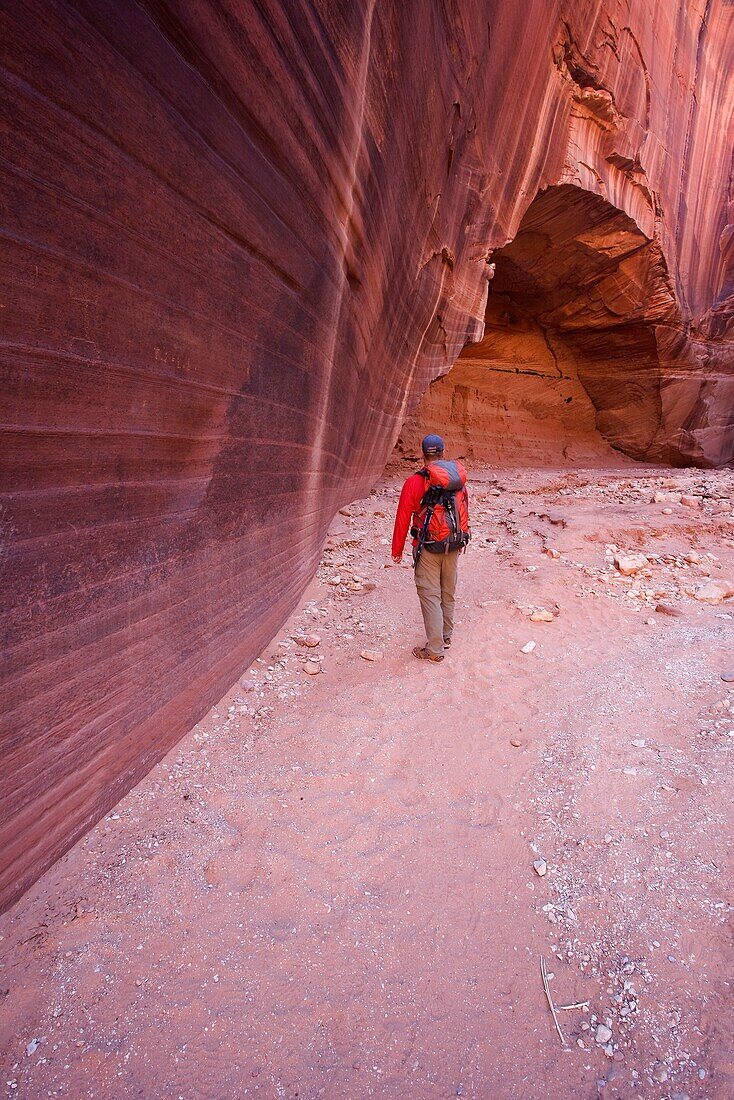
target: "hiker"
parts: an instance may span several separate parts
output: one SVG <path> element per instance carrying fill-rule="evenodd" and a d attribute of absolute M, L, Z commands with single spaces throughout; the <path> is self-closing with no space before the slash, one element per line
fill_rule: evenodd
<path fill-rule="evenodd" d="M 470 536 L 465 470 L 461 463 L 444 459 L 444 441 L 439 435 L 429 434 L 421 441 L 425 467 L 405 480 L 399 500 L 392 541 L 392 560 L 400 564 L 409 527 L 413 540 L 413 557 L 416 585 L 426 632 L 426 645 L 412 649 L 413 655 L 420 659 L 439 662 L 444 660 L 444 653 L 451 645 L 454 626 L 454 608 L 458 556 L 468 543 Z"/>

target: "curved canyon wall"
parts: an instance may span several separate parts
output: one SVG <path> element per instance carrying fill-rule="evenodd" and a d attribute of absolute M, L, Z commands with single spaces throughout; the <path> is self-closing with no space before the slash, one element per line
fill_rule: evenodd
<path fill-rule="evenodd" d="M 562 362 L 573 362 L 581 415 L 632 454 L 714 463 L 731 460 L 734 214 L 731 176 L 734 8 L 727 0 L 414 0 L 262 0 L 67 0 L 8 0 L 0 11 L 0 72 L 3 84 L 2 465 L 3 688 L 0 823 L 0 904 L 7 905 L 129 788 L 219 698 L 283 622 L 314 570 L 331 515 L 375 479 L 420 396 L 488 326 L 512 327 L 563 342 Z M 487 263 L 498 249 L 496 288 L 487 302 Z"/>

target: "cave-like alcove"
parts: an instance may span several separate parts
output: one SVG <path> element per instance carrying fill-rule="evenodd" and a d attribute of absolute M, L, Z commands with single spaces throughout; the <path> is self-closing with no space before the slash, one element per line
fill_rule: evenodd
<path fill-rule="evenodd" d="M 675 321 L 676 309 L 661 252 L 630 217 L 599 196 L 569 184 L 543 190 L 530 205 L 513 240 L 495 253 L 496 275 L 489 288 L 484 339 L 465 348 L 450 372 L 432 384 L 401 434 L 399 448 L 412 453 L 423 430 L 442 429 L 453 452 L 514 465 L 548 465 L 578 462 L 593 464 L 620 461 L 620 452 L 637 459 L 647 457 L 661 422 L 660 383 L 657 328 Z"/>

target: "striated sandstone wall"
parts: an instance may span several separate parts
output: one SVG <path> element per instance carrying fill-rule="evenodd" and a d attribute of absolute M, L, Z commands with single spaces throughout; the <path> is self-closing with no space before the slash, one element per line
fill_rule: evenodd
<path fill-rule="evenodd" d="M 619 212 L 647 260 L 621 281 L 625 326 L 646 330 L 627 356 L 623 339 L 600 368 L 599 334 L 615 294 L 604 289 L 601 327 L 572 323 L 590 296 L 562 294 L 532 261 L 532 234 L 498 273 L 497 295 L 513 302 L 537 274 L 576 368 L 568 393 L 590 431 L 593 415 L 615 445 L 625 446 L 626 387 L 608 375 L 642 366 L 631 450 L 710 462 L 731 460 L 731 354 L 734 259 L 731 177 L 734 8 L 727 0 L 415 0 L 263 0 L 7 0 L 0 10 L 0 78 L 3 84 L 2 465 L 3 694 L 0 777 L 0 904 L 8 904 L 188 730 L 260 650 L 298 598 L 316 563 L 325 530 L 336 507 L 364 490 L 381 468 L 405 419 L 427 386 L 484 332 L 487 254 L 513 241 L 534 198 L 549 185 L 567 186 Z M 545 323 L 532 303 L 516 323 L 535 332 Z M 619 279 L 594 261 L 593 278 Z M 554 237 L 573 236 L 574 217 Z"/>

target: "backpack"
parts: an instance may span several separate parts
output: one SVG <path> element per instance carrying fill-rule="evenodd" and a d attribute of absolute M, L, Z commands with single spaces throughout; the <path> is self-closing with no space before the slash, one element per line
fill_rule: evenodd
<path fill-rule="evenodd" d="M 444 553 L 465 548 L 470 539 L 468 507 L 468 496 L 465 488 L 467 477 L 465 468 L 458 461 L 438 460 L 431 463 L 419 473 L 427 479 L 428 486 L 421 500 L 420 509 L 416 514 L 417 526 L 412 532 L 418 540 L 418 557 L 423 548 L 432 553 Z"/>

